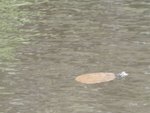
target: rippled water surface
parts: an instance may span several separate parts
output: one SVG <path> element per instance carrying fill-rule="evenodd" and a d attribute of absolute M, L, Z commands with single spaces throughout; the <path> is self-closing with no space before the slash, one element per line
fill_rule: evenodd
<path fill-rule="evenodd" d="M 48 0 L 50 1 L 28 2 L 25 4 L 19 4 L 15 6 L 21 11 L 27 12 L 26 19 L 31 21 L 25 21 L 25 24 L 16 27 L 23 32 L 23 36 L 29 41 L 25 41 L 16 49 L 15 56 L 15 60 L 5 63 L 1 63 L 0 79 L 0 113 L 148 113 L 150 110 L 150 0 Z M 121 80 L 116 80 L 106 83 L 90 85 L 80 84 L 73 79 L 78 75 L 85 73 L 100 72 L 100 71 L 117 73 L 125 70 L 130 75 L 126 78 Z"/>

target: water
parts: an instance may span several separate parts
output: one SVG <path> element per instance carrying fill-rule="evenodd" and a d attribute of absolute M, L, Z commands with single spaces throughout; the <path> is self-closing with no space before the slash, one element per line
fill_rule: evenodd
<path fill-rule="evenodd" d="M 150 110 L 150 21 L 150 4 L 149 0 L 91 0 L 81 0 L 83 1 L 75 0 L 50 0 L 52 1 L 30 3 L 25 5 L 17 5 L 20 10 L 28 12 L 27 16 L 30 21 L 23 25 L 20 25 L 19 29 L 23 30 L 23 36 L 28 39 L 28 42 L 24 41 L 16 50 L 15 54 L 16 56 L 14 61 L 1 66 L 0 100 L 0 113 L 148 113 Z M 129 72 L 129 76 L 122 80 L 116 80 L 106 83 L 91 85 L 87 85 L 78 83 L 74 79 L 77 75 L 85 73 L 102 72 L 112 72 L 117 73 L 123 71 Z"/>

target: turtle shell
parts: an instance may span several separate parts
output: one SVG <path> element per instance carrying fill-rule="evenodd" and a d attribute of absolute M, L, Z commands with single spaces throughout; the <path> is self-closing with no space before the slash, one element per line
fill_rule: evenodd
<path fill-rule="evenodd" d="M 97 73 L 92 73 L 80 75 L 75 78 L 75 80 L 81 83 L 89 84 L 93 84 L 105 82 L 111 81 L 115 79 L 116 77 L 114 73 L 108 73 L 101 72 Z"/>

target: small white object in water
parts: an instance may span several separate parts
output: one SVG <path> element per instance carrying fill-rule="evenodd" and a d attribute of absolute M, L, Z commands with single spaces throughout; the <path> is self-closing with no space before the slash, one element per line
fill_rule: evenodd
<path fill-rule="evenodd" d="M 129 73 L 127 73 L 124 71 L 116 75 L 119 76 L 117 77 L 123 78 L 129 75 L 127 74 Z"/>

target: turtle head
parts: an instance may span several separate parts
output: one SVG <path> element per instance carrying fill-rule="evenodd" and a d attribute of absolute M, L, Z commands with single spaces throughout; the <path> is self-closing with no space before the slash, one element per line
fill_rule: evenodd
<path fill-rule="evenodd" d="M 127 74 L 124 70 L 123 72 L 116 74 L 116 77 L 119 78 L 123 78 L 127 76 L 128 76 L 128 72 Z"/>

